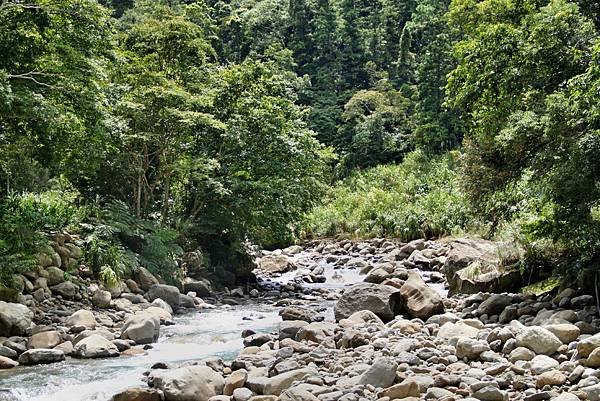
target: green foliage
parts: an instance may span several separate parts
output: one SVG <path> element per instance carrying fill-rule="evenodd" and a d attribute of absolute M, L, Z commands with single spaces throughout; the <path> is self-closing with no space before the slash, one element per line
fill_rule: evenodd
<path fill-rule="evenodd" d="M 395 237 L 405 240 L 420 238 L 438 237 L 455 233 L 468 228 L 470 223 L 469 210 L 465 197 L 460 191 L 459 176 L 456 170 L 456 155 L 452 154 L 430 158 L 422 152 L 418 151 L 409 154 L 401 164 L 380 166 L 361 172 L 357 172 L 347 179 L 334 186 L 325 199 L 323 205 L 316 208 L 308 215 L 303 225 L 303 236 L 329 236 L 346 233 L 359 237 L 371 237 L 380 236 Z"/>
<path fill-rule="evenodd" d="M 78 217 L 75 202 L 79 195 L 71 189 L 54 189 L 37 194 L 31 193 L 18 194 L 12 193 L 5 197 L 0 199 L 0 284 L 10 284 L 13 275 L 27 270 L 34 266 L 37 260 L 36 255 L 48 242 L 44 233 L 52 231 L 61 230 L 76 222 Z"/>

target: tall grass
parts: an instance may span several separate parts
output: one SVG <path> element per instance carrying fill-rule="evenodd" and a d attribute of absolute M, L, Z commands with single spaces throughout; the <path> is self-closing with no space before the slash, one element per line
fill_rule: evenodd
<path fill-rule="evenodd" d="M 302 225 L 301 234 L 305 237 L 322 237 L 346 234 L 361 238 L 380 236 L 393 237 L 405 240 L 420 238 L 437 237 L 458 233 L 467 228 L 471 221 L 466 199 L 459 186 L 459 176 L 456 170 L 457 153 L 433 157 L 416 150 L 407 155 L 402 163 L 397 165 L 384 165 L 356 173 L 332 187 L 321 205 L 307 215 Z"/>

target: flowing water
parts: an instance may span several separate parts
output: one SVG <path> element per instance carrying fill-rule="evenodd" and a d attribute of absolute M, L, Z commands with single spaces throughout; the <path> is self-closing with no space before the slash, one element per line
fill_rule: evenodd
<path fill-rule="evenodd" d="M 6 371 L 0 370 L 0 401 L 107 401 L 116 393 L 128 387 L 143 386 L 143 375 L 154 363 L 164 362 L 176 365 L 185 361 L 202 359 L 210 357 L 220 357 L 227 361 L 235 358 L 244 345 L 240 333 L 245 329 L 250 329 L 256 332 L 268 332 L 277 331 L 280 320 L 277 307 L 272 306 L 272 301 L 249 301 L 243 305 L 235 306 L 224 306 L 211 310 L 205 310 L 175 317 L 175 325 L 161 328 L 160 340 L 142 355 L 92 360 L 81 360 L 70 358 L 61 363 L 28 367 L 20 367 Z M 336 269 L 322 260 L 317 263 L 324 268 L 325 283 L 305 284 L 307 288 L 337 290 L 349 284 L 360 282 L 364 277 L 358 274 L 358 269 Z M 307 296 L 317 302 L 325 312 L 326 318 L 333 318 L 333 302 Z M 298 272 L 293 271 L 271 280 L 279 284 L 285 284 L 296 279 Z M 311 254 L 304 252 L 294 257 L 298 263 L 306 265 L 313 261 Z M 433 285 L 444 295 L 443 285 Z"/>

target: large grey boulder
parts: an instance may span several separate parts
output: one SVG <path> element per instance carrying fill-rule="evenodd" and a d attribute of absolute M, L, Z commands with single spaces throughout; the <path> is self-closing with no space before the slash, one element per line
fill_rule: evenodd
<path fill-rule="evenodd" d="M 444 272 L 449 285 L 451 294 L 459 293 L 498 292 L 512 289 L 520 284 L 520 274 L 516 265 L 518 253 L 514 246 L 478 239 L 461 238 L 452 242 L 444 266 Z"/>
<path fill-rule="evenodd" d="M 427 285 L 418 273 L 414 272 L 409 272 L 409 278 L 400 289 L 400 294 L 404 310 L 413 318 L 419 318 L 423 320 L 428 320 L 431 316 L 444 313 L 445 311 L 442 298 L 438 292 Z"/>
<path fill-rule="evenodd" d="M 157 278 L 144 267 L 138 267 L 134 272 L 134 276 L 135 280 L 139 285 L 142 290 L 146 291 L 150 289 L 154 285 L 159 284 Z"/>
<path fill-rule="evenodd" d="M 177 309 L 180 304 L 180 293 L 178 288 L 174 286 L 167 285 L 161 284 L 156 284 L 149 288 L 146 294 L 146 298 L 151 302 L 159 298 L 163 300 L 169 304 L 173 309 Z"/>
<path fill-rule="evenodd" d="M 291 259 L 284 255 L 268 255 L 261 258 L 258 262 L 258 269 L 265 273 L 271 274 L 282 273 L 293 270 L 297 268 Z"/>
<path fill-rule="evenodd" d="M 26 330 L 30 327 L 34 315 L 32 311 L 27 307 L 25 305 L 0 301 L 0 337 L 20 336 L 26 334 Z"/>
<path fill-rule="evenodd" d="M 204 279 L 196 280 L 189 277 L 184 279 L 183 285 L 185 293 L 191 292 L 195 292 L 198 297 L 207 297 L 212 295 L 213 291 L 210 281 Z"/>
<path fill-rule="evenodd" d="M 77 344 L 74 348 L 74 355 L 78 357 L 87 359 L 89 358 L 93 358 L 114 357 L 119 356 L 119 352 L 115 344 L 98 334 L 94 334 L 77 343 Z"/>
<path fill-rule="evenodd" d="M 558 337 L 548 330 L 539 326 L 523 327 L 513 324 L 511 328 L 516 332 L 516 345 L 519 347 L 523 347 L 528 348 L 539 355 L 553 355 L 563 343 Z"/>
<path fill-rule="evenodd" d="M 282 392 L 291 387 L 294 382 L 304 379 L 307 377 L 317 373 L 314 369 L 307 367 L 305 368 L 297 369 L 282 373 L 267 379 L 266 380 L 263 391 L 265 395 L 280 395 Z"/>
<path fill-rule="evenodd" d="M 27 346 L 30 349 L 37 349 L 44 348 L 46 349 L 53 348 L 61 343 L 62 341 L 60 333 L 57 331 L 45 331 L 33 335 L 28 339 Z"/>
<path fill-rule="evenodd" d="M 386 388 L 392 385 L 396 377 L 396 371 L 398 364 L 391 358 L 382 357 L 375 360 L 373 364 L 360 376 L 358 383 L 364 385 L 371 385 L 377 388 Z"/>
<path fill-rule="evenodd" d="M 18 362 L 23 365 L 29 365 L 48 364 L 62 361 L 65 359 L 65 355 L 63 351 L 59 350 L 51 349 L 32 349 L 25 352 L 19 356 Z"/>
<path fill-rule="evenodd" d="M 66 281 L 51 287 L 50 288 L 53 294 L 59 295 L 66 299 L 73 299 L 78 292 L 78 287 L 71 282 Z"/>
<path fill-rule="evenodd" d="M 350 317 L 353 313 L 364 310 L 368 310 L 372 312 L 385 322 L 391 321 L 395 316 L 401 312 L 401 307 L 400 290 L 390 286 L 378 284 L 366 283 L 362 283 L 354 285 L 345 291 L 336 304 L 334 310 L 336 321 Z"/>
<path fill-rule="evenodd" d="M 158 340 L 160 329 L 160 318 L 154 314 L 146 312 L 142 312 L 128 318 L 123 325 L 121 329 L 121 339 L 127 339 L 135 341 L 138 344 L 147 344 L 155 342 Z"/>
<path fill-rule="evenodd" d="M 222 394 L 224 385 L 224 381 L 223 377 L 208 366 L 188 366 L 175 369 L 163 370 L 153 370 L 148 377 L 148 385 L 153 388 L 159 389 L 163 391 L 165 397 L 165 401 L 192 401 L 207 400 L 214 396 Z"/>
<path fill-rule="evenodd" d="M 75 312 L 66 319 L 65 325 L 68 327 L 73 328 L 93 330 L 96 327 L 97 323 L 93 313 L 87 310 L 82 309 Z"/>

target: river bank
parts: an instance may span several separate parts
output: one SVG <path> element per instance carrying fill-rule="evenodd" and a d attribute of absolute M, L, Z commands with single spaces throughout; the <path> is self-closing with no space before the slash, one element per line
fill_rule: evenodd
<path fill-rule="evenodd" d="M 115 394 L 115 400 L 228 400 L 341 400 L 446 399 L 513 400 L 575 399 L 570 396 L 593 400 L 600 396 L 600 387 L 596 368 L 600 366 L 600 337 L 596 337 L 598 322 L 592 298 L 570 289 L 538 297 L 524 294 L 497 294 L 447 295 L 452 286 L 445 276 L 454 260 L 465 264 L 466 251 L 460 259 L 453 244 L 422 240 L 405 245 L 383 240 L 364 242 L 316 242 L 307 246 L 260 253 L 258 277 L 262 290 L 239 288 L 214 298 L 215 310 L 196 300 L 197 311 L 163 320 L 157 344 L 132 346 L 134 351 L 122 351 L 120 358 L 85 360 L 68 359 L 57 364 L 27 368 L 19 367 L 0 374 L 0 387 L 10 390 L 3 395 L 7 400 L 107 400 Z M 142 306 L 139 311 L 94 311 L 95 315 L 123 313 L 123 319 L 141 312 Z M 122 326 L 112 326 L 114 334 L 122 336 Z M 163 301 L 154 302 L 166 309 Z M 470 252 L 470 258 L 482 258 Z"/>

